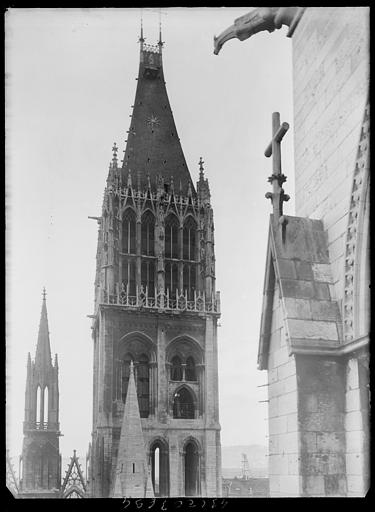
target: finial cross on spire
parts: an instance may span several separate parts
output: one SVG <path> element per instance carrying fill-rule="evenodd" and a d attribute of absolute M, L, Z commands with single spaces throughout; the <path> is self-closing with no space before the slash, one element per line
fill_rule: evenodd
<path fill-rule="evenodd" d="M 199 163 L 198 161 L 200 167 L 200 171 L 203 171 L 204 170 L 203 166 L 204 162 L 201 156 L 199 161 Z"/>
<path fill-rule="evenodd" d="M 47 300 L 46 299 L 46 291 L 45 287 L 43 287 L 42 298 L 43 296 L 43 301 Z"/>
<path fill-rule="evenodd" d="M 267 158 L 273 155 L 273 173 L 281 175 L 281 142 L 284 136 L 289 128 L 289 123 L 283 122 L 280 126 L 280 116 L 279 112 L 274 112 L 272 115 L 272 139 L 270 143 L 267 147 L 264 153 Z"/>
<path fill-rule="evenodd" d="M 117 156 L 118 148 L 116 144 L 116 142 L 114 142 L 112 149 L 113 153 L 113 157 L 114 161 L 116 159 L 117 161 Z"/>
<path fill-rule="evenodd" d="M 272 138 L 264 153 L 267 158 L 273 156 L 272 162 L 273 174 L 268 178 L 268 182 L 272 184 L 273 188 L 273 192 L 267 192 L 265 196 L 272 200 L 274 218 L 283 224 L 285 220 L 283 216 L 283 202 L 290 199 L 289 195 L 285 194 L 282 185 L 287 179 L 281 170 L 281 142 L 289 127 L 289 123 L 283 122 L 280 126 L 280 113 L 275 111 L 272 115 Z"/>

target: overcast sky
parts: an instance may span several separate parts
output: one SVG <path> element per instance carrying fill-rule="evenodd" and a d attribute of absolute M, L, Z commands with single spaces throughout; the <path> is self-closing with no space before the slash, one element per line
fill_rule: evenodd
<path fill-rule="evenodd" d="M 46 285 L 51 351 L 59 355 L 61 450 L 63 457 L 69 457 L 75 448 L 83 467 L 92 429 L 92 357 L 91 320 L 86 316 L 93 313 L 97 224 L 87 216 L 99 216 L 113 141 L 124 151 L 138 74 L 140 9 L 11 9 L 6 16 L 6 149 L 7 257 L 7 445 L 13 457 L 19 457 L 22 449 L 27 353 L 35 354 L 42 299 L 42 288 Z M 285 214 L 294 214 L 292 47 L 285 27 L 271 34 L 263 32 L 244 42 L 235 39 L 226 43 L 218 56 L 213 55 L 213 38 L 252 8 L 164 8 L 161 15 L 164 45 L 163 57 L 166 85 L 179 136 L 193 182 L 197 181 L 199 173 L 198 158 L 203 157 L 211 191 L 214 214 L 217 288 L 221 293 L 222 315 L 218 332 L 221 445 L 267 444 L 267 404 L 258 401 L 267 399 L 266 387 L 257 387 L 267 382 L 266 372 L 256 369 L 270 203 L 263 195 L 270 189 L 271 162 L 263 153 L 271 138 L 271 115 L 275 110 L 281 112 L 281 121 L 288 121 L 291 127 L 282 144 L 283 171 L 289 179 L 283 188 L 292 198 L 284 207 Z M 157 9 L 143 9 L 145 42 L 157 43 L 159 14 Z"/>

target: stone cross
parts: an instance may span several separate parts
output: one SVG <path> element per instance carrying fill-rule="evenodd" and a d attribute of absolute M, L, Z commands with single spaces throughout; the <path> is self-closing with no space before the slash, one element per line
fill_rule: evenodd
<path fill-rule="evenodd" d="M 273 156 L 272 169 L 273 167 L 273 173 L 267 180 L 273 185 L 273 192 L 267 192 L 265 197 L 272 200 L 274 219 L 278 221 L 284 222 L 283 211 L 283 202 L 289 200 L 289 196 L 285 194 L 282 185 L 286 180 L 286 176 L 281 173 L 281 142 L 289 127 L 289 123 L 283 122 L 280 126 L 280 116 L 279 112 L 274 112 L 272 115 L 272 139 L 264 153 L 266 157 Z"/>
<path fill-rule="evenodd" d="M 44 302 L 46 299 L 46 290 L 44 286 L 43 288 L 43 292 L 42 293 Z"/>

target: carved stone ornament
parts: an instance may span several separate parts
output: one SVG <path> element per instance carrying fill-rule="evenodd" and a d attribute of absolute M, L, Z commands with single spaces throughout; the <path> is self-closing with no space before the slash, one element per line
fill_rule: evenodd
<path fill-rule="evenodd" d="M 344 293 L 343 309 L 344 325 L 344 341 L 349 341 L 353 339 L 355 333 L 354 316 L 355 286 L 356 288 L 355 275 L 355 264 L 358 260 L 360 256 L 357 251 L 358 239 L 358 234 L 362 217 L 361 215 L 364 205 L 367 180 L 369 179 L 369 149 L 370 125 L 369 102 L 367 102 L 362 125 L 354 172 L 348 219 L 346 242 Z"/>
<path fill-rule="evenodd" d="M 237 38 L 242 41 L 261 31 L 267 31 L 272 32 L 276 29 L 280 29 L 282 25 L 288 26 L 289 30 L 287 36 L 291 37 L 305 9 L 304 7 L 259 7 L 244 15 L 236 19 L 233 24 L 224 31 L 217 37 L 214 37 L 214 55 L 219 53 L 224 43 L 230 39 Z"/>

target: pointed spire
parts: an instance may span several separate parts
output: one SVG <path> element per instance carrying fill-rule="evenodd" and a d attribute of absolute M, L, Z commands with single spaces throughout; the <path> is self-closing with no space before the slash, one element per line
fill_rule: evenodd
<path fill-rule="evenodd" d="M 36 351 L 35 362 L 36 366 L 40 366 L 44 368 L 51 366 L 51 353 L 49 336 L 48 321 L 46 303 L 46 291 L 43 287 L 43 296 L 41 316 L 40 320 L 38 338 Z"/>
<path fill-rule="evenodd" d="M 128 188 L 132 188 L 132 180 L 131 171 L 129 168 L 128 175 L 128 179 L 127 184 Z"/>
<path fill-rule="evenodd" d="M 125 497 L 135 498 L 154 497 L 154 493 L 152 487 L 150 479 L 150 472 L 148 467 L 140 416 L 134 374 L 133 360 L 130 363 L 130 373 L 120 438 L 117 459 L 115 482 L 113 490 L 113 497 Z"/>

